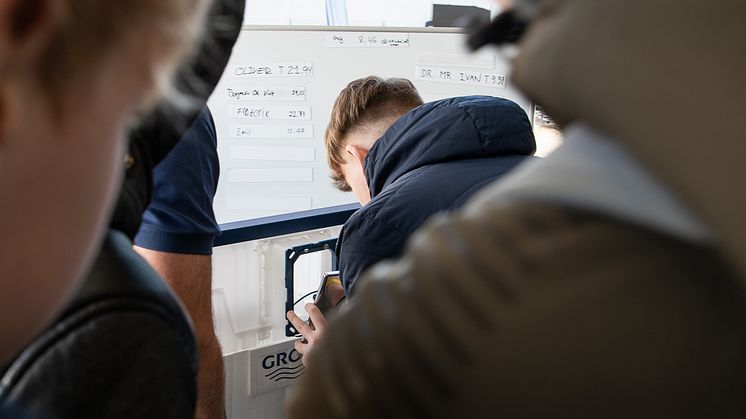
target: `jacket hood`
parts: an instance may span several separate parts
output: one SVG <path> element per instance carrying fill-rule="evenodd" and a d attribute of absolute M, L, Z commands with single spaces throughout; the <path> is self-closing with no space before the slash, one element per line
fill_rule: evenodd
<path fill-rule="evenodd" d="M 612 138 L 630 152 L 714 231 L 717 243 L 746 280 L 746 196 L 742 183 L 746 177 L 746 146 L 743 118 L 746 99 L 746 50 L 743 43 L 746 38 L 746 0 L 703 1 L 699 0 L 657 1 L 581 0 L 543 0 L 543 7 L 521 43 L 513 72 L 513 82 L 561 123 L 583 122 Z"/>
<path fill-rule="evenodd" d="M 365 160 L 365 172 L 372 197 L 376 196 L 386 187 L 402 176 L 420 167 L 450 161 L 512 155 L 533 155 L 536 147 L 531 125 L 525 111 L 518 105 L 510 100 L 486 96 L 468 96 L 430 102 L 412 110 L 396 121 L 374 145 Z"/>

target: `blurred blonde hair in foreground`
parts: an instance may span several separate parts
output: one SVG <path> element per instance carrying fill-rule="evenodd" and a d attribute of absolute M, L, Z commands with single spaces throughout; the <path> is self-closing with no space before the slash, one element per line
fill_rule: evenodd
<path fill-rule="evenodd" d="M 136 115 L 171 91 L 171 81 L 174 71 L 193 49 L 202 32 L 210 0 L 5 0 L 0 3 L 0 18 L 4 19 L 0 41 L 0 195 L 0 227 L 5 239 L 0 252 L 0 318 L 4 319 L 0 337 L 0 363 L 16 351 L 52 319 L 75 290 L 75 286 L 90 265 L 110 215 L 124 162 L 124 130 Z"/>
<path fill-rule="evenodd" d="M 97 63 L 113 50 L 136 48 L 149 73 L 151 88 L 144 101 L 151 102 L 157 97 L 170 94 L 171 89 L 170 78 L 175 68 L 187 54 L 204 27 L 202 21 L 211 0 L 138 0 L 116 1 L 84 0 L 53 1 L 55 8 L 53 12 L 58 20 L 54 33 L 43 49 L 38 69 L 40 85 L 57 97 L 65 94 L 65 89 L 71 76 L 91 76 L 97 69 Z"/>

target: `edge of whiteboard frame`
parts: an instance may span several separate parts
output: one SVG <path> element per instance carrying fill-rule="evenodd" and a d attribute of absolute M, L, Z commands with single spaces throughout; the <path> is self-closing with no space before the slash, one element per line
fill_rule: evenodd
<path fill-rule="evenodd" d="M 244 25 L 241 31 L 307 31 L 330 32 L 396 32 L 419 33 L 467 33 L 467 28 L 431 27 L 407 27 L 365 26 L 333 26 L 311 25 Z"/>

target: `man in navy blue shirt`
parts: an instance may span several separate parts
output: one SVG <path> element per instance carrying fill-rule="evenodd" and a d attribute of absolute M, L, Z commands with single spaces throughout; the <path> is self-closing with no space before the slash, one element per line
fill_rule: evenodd
<path fill-rule="evenodd" d="M 142 256 L 162 275 L 181 300 L 192 319 L 196 332 L 200 361 L 198 376 L 198 396 L 196 418 L 224 418 L 224 386 L 222 353 L 214 331 L 211 298 L 211 282 L 212 272 L 211 257 L 214 238 L 220 233 L 213 209 L 212 202 L 218 184 L 219 170 L 216 133 L 210 110 L 204 109 L 185 136 L 155 169 L 153 174 L 154 182 L 152 201 L 143 216 L 142 224 L 135 240 L 135 249 Z"/>

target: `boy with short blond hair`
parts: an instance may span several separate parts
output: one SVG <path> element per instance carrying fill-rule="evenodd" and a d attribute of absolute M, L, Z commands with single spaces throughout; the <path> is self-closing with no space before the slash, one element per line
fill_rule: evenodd
<path fill-rule="evenodd" d="M 413 84 L 406 79 L 387 79 L 372 76 L 352 81 L 340 94 L 335 103 L 325 139 L 333 181 L 342 190 L 351 190 L 363 206 L 345 224 L 338 239 L 336 253 L 339 259 L 339 269 L 346 296 L 354 297 L 362 274 L 379 261 L 396 258 L 401 255 L 410 236 L 435 214 L 459 208 L 476 192 L 515 167 L 535 152 L 535 143 L 529 119 L 521 107 L 509 100 L 488 96 L 471 96 L 451 98 L 424 104 Z M 325 322 L 316 308 L 309 305 L 308 310 L 316 330 L 304 324 L 291 312 L 289 318 L 309 343 L 298 343 L 296 347 L 300 353 L 308 353 L 322 335 Z"/>

